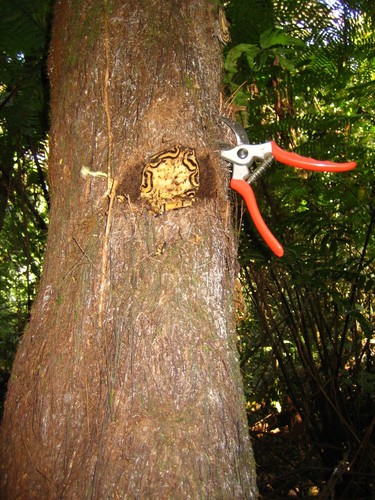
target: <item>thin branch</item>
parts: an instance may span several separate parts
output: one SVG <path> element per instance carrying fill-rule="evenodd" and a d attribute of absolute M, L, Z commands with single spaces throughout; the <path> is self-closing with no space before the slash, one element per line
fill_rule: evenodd
<path fill-rule="evenodd" d="M 367 250 L 375 224 L 375 210 L 371 210 L 371 218 L 368 227 L 363 246 L 358 265 L 357 270 L 357 275 L 353 282 L 350 295 L 349 302 L 349 306 L 351 310 L 354 305 L 359 281 L 361 273 L 364 267 L 365 258 Z M 338 359 L 341 359 L 343 352 L 345 343 L 347 339 L 347 335 L 350 321 L 350 312 L 346 316 L 339 349 L 339 354 Z M 338 376 L 339 369 L 339 365 L 337 365 L 336 372 L 336 376 Z"/>

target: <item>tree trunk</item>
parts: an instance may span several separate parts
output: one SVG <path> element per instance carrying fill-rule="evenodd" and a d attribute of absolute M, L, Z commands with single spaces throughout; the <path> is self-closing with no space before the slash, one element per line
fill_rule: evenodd
<path fill-rule="evenodd" d="M 72 499 L 97 498 L 256 498 L 254 462 L 247 429 L 236 346 L 233 308 L 234 250 L 226 197 L 227 181 L 215 151 L 219 134 L 217 123 L 221 62 L 219 42 L 213 37 L 217 11 L 209 0 L 107 0 L 59 0 L 56 6 L 49 66 L 52 93 L 50 177 L 52 208 L 44 272 L 30 322 L 17 354 L 10 383 L 2 429 L 2 489 L 4 498 Z M 187 177 L 163 188 L 169 178 L 161 169 Z"/>

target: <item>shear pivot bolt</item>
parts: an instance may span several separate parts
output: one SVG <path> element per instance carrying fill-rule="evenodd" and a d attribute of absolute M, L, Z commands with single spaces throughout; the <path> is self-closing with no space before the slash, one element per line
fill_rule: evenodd
<path fill-rule="evenodd" d="M 241 159 L 245 159 L 248 155 L 248 151 L 244 148 L 240 148 L 237 152 L 237 156 Z"/>

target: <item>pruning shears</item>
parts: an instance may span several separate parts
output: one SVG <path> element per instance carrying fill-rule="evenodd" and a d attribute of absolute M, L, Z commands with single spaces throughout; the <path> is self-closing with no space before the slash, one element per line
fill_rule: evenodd
<path fill-rule="evenodd" d="M 225 117 L 220 118 L 233 131 L 236 141 L 236 146 L 223 144 L 220 152 L 223 159 L 232 164 L 233 169 L 230 187 L 241 195 L 256 227 L 262 237 L 269 247 L 278 257 L 283 257 L 284 249 L 269 229 L 263 219 L 258 207 L 254 192 L 251 186 L 265 171 L 275 159 L 281 163 L 297 168 L 322 172 L 343 172 L 356 168 L 356 162 L 339 163 L 328 161 L 322 161 L 301 156 L 295 153 L 286 151 L 279 147 L 273 140 L 262 144 L 250 144 L 248 136 L 245 130 L 240 124 Z M 256 160 L 260 160 L 261 164 L 250 171 L 250 167 Z"/>

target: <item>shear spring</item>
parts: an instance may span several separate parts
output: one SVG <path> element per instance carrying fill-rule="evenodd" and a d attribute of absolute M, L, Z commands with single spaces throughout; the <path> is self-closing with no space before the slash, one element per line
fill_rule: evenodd
<path fill-rule="evenodd" d="M 247 181 L 250 184 L 252 184 L 261 177 L 264 173 L 272 164 L 274 159 L 272 155 L 267 155 L 263 162 L 260 165 L 248 178 Z"/>

